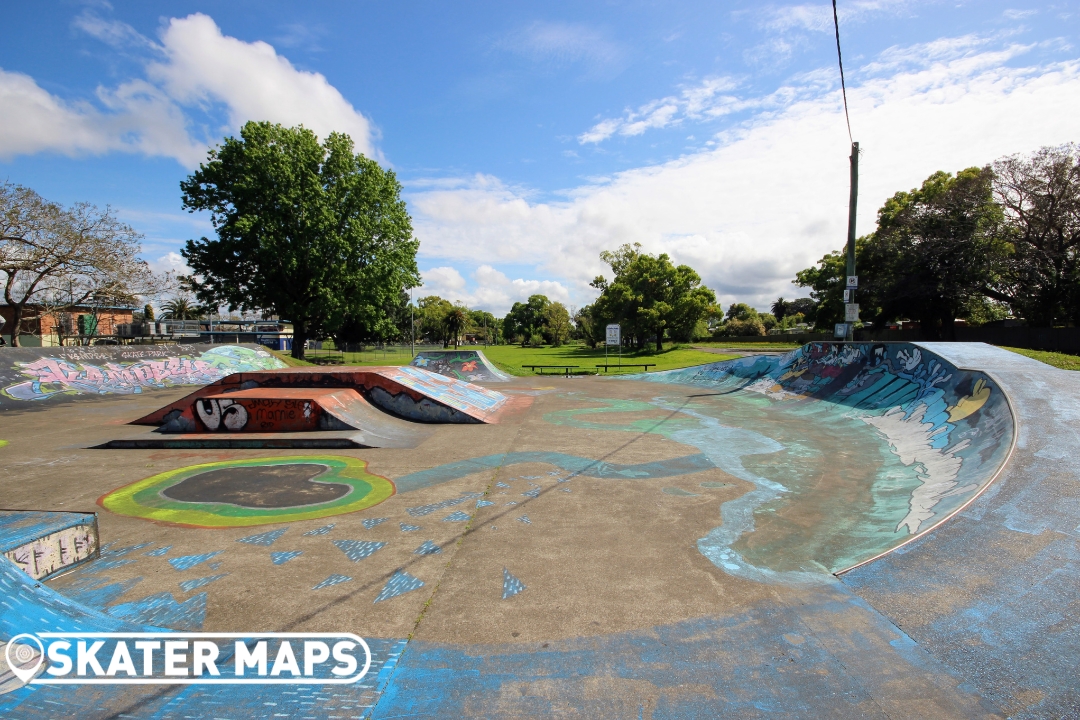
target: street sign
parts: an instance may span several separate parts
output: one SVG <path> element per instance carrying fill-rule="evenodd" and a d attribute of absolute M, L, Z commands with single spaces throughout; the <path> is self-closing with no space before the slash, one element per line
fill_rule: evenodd
<path fill-rule="evenodd" d="M 849 288 L 844 290 L 844 303 L 846 304 L 854 302 L 855 289 Z"/>
<path fill-rule="evenodd" d="M 847 327 L 848 327 L 846 323 L 836 323 L 834 327 L 834 338 L 846 338 L 847 334 Z"/>
<path fill-rule="evenodd" d="M 606 345 L 613 346 L 617 346 L 621 345 L 621 326 L 618 324 L 610 324 L 606 326 Z"/>
<path fill-rule="evenodd" d="M 849 288 L 854 289 L 858 287 L 858 276 L 846 276 L 846 287 Z"/>
<path fill-rule="evenodd" d="M 859 318 L 859 305 L 855 303 L 849 303 L 845 305 L 845 322 L 856 322 Z"/>

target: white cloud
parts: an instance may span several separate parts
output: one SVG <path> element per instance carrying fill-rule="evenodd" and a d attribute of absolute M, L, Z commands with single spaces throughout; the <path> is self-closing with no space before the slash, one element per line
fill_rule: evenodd
<path fill-rule="evenodd" d="M 471 308 L 487 310 L 500 317 L 506 314 L 514 302 L 524 302 L 533 294 L 542 294 L 552 300 L 569 304 L 570 294 L 567 288 L 558 281 L 516 279 L 510 280 L 508 276 L 490 265 L 482 264 L 472 274 L 473 283 L 468 283 L 458 270 L 450 266 L 437 267 L 422 271 L 423 285 L 414 292 L 416 298 L 434 294 L 457 303 L 463 303 Z"/>
<path fill-rule="evenodd" d="M 180 254 L 174 251 L 169 251 L 163 255 L 146 261 L 148 265 L 154 272 L 161 273 L 170 273 L 174 275 L 182 275 L 189 274 L 191 271 L 186 262 Z"/>
<path fill-rule="evenodd" d="M 800 30 L 814 32 L 834 32 L 834 23 L 831 4 L 825 3 L 815 3 L 780 7 L 768 6 L 761 10 L 761 25 L 766 29 L 782 33 L 794 30 Z M 874 14 L 890 13 L 895 15 L 916 3 L 912 0 L 855 0 L 839 4 L 837 11 L 837 16 L 841 24 L 857 21 Z"/>
<path fill-rule="evenodd" d="M 170 20 L 161 33 L 160 44 L 146 38 L 124 23 L 107 21 L 85 12 L 76 19 L 76 27 L 114 47 L 132 49 L 148 55 L 145 78 L 134 78 L 113 88 L 98 87 L 94 102 L 87 100 L 67 101 L 48 92 L 27 75 L 0 69 L 0 159 L 42 152 L 56 152 L 69 155 L 100 154 L 117 151 L 173 158 L 188 168 L 205 159 L 207 145 L 218 141 L 218 137 L 194 137 L 191 115 L 218 104 L 226 108 L 228 131 L 235 132 L 247 120 L 265 120 L 290 125 L 302 124 L 324 137 L 333 130 L 349 133 L 360 152 L 379 158 L 373 143 L 375 133 L 371 124 L 321 74 L 298 70 L 266 42 L 245 42 L 222 34 L 212 18 L 201 14 Z"/>
<path fill-rule="evenodd" d="M 595 71 L 621 63 L 624 54 L 619 46 L 600 31 L 581 24 L 538 21 L 505 36 L 496 43 L 497 48 L 521 55 L 533 61 L 550 66 L 564 67 L 577 63 L 583 63 Z"/>
<path fill-rule="evenodd" d="M 303 124 L 323 138 L 333 131 L 348 133 L 353 139 L 359 151 L 371 156 L 375 152 L 371 142 L 372 128 L 367 118 L 360 114 L 322 74 L 298 70 L 269 44 L 259 41 L 249 43 L 223 35 L 211 17 L 197 13 L 182 19 L 171 19 L 161 38 L 166 60 L 148 66 L 148 76 L 160 84 L 173 99 L 184 105 L 197 105 L 208 102 L 223 102 L 228 108 L 231 128 L 238 128 L 247 120 L 267 120 L 291 126 Z"/>
<path fill-rule="evenodd" d="M 617 134 L 623 136 L 634 136 L 643 134 L 647 129 L 662 128 L 681 123 L 685 120 L 698 120 L 718 117 L 750 107 L 744 102 L 727 92 L 737 87 L 737 82 L 729 77 L 711 77 L 695 85 L 683 87 L 679 94 L 651 101 L 632 110 L 628 109 L 621 118 L 608 118 L 602 120 L 576 138 L 582 144 L 602 142 Z"/>
<path fill-rule="evenodd" d="M 793 274 L 844 243 L 847 216 L 848 142 L 838 91 L 824 88 L 820 74 L 810 73 L 779 96 L 772 92 L 768 112 L 758 113 L 752 121 L 717 136 L 715 148 L 662 164 L 623 172 L 610 179 L 574 188 L 563 202 L 539 202 L 484 175 L 462 181 L 462 186 L 412 192 L 410 199 L 422 255 L 464 268 L 509 263 L 532 266 L 566 284 L 574 303 L 586 302 L 595 294 L 587 282 L 607 269 L 598 259 L 599 251 L 638 241 L 650 252 L 666 252 L 698 269 L 723 302 L 748 301 L 762 308 L 778 295 L 793 296 Z M 1074 119 L 1080 109 L 1080 60 L 1023 65 L 1025 46 L 991 50 L 966 37 L 907 49 L 892 49 L 849 90 L 853 128 L 862 145 L 859 234 L 871 232 L 877 207 L 897 190 L 915 187 L 932 172 L 985 164 L 1000 156 L 1077 139 Z"/>

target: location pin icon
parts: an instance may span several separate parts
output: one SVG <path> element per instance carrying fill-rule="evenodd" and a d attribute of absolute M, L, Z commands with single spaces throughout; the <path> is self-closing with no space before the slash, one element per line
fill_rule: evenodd
<path fill-rule="evenodd" d="M 5 657 L 8 666 L 13 674 L 26 684 L 36 675 L 44 660 L 44 649 L 40 641 L 36 636 L 29 634 L 21 634 L 14 637 L 5 645 Z"/>

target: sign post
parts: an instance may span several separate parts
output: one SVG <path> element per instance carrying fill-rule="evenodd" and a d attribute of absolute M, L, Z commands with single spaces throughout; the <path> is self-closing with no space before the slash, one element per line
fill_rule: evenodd
<path fill-rule="evenodd" d="M 621 369 L 621 326 L 618 324 L 608 324 L 606 328 L 605 357 L 605 363 L 608 363 L 608 347 L 614 345 L 618 347 L 619 357 L 619 365 Z"/>
<path fill-rule="evenodd" d="M 854 257 L 853 253 L 849 257 L 849 273 L 846 277 L 846 287 L 844 291 L 845 313 L 845 318 L 846 329 L 844 335 L 845 340 L 852 341 L 854 324 L 859 318 L 859 306 L 855 301 L 855 295 L 858 285 L 858 276 L 850 274 L 854 268 Z"/>

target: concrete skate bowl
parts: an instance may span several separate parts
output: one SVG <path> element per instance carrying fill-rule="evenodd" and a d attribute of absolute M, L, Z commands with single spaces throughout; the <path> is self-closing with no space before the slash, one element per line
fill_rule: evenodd
<path fill-rule="evenodd" d="M 722 524 L 697 541 L 698 550 L 723 571 L 755 581 L 786 583 L 821 582 L 899 548 L 940 525 L 987 489 L 1012 453 L 1016 424 L 1006 395 L 987 374 L 959 369 L 929 351 L 910 344 L 853 344 L 813 343 L 782 356 L 757 356 L 635 377 L 631 380 L 672 386 L 667 396 L 662 388 L 649 403 L 599 399 L 600 407 L 549 414 L 548 422 L 592 429 L 617 429 L 619 413 L 637 413 L 637 418 L 619 429 L 658 434 L 698 449 L 710 463 L 746 486 L 746 492 L 720 506 Z M 661 422 L 640 416 L 650 409 L 669 413 Z"/>
<path fill-rule="evenodd" d="M 418 353 L 410 364 L 442 375 L 469 382 L 507 382 L 513 377 L 500 370 L 479 350 L 448 350 L 446 351 L 426 351 Z"/>

